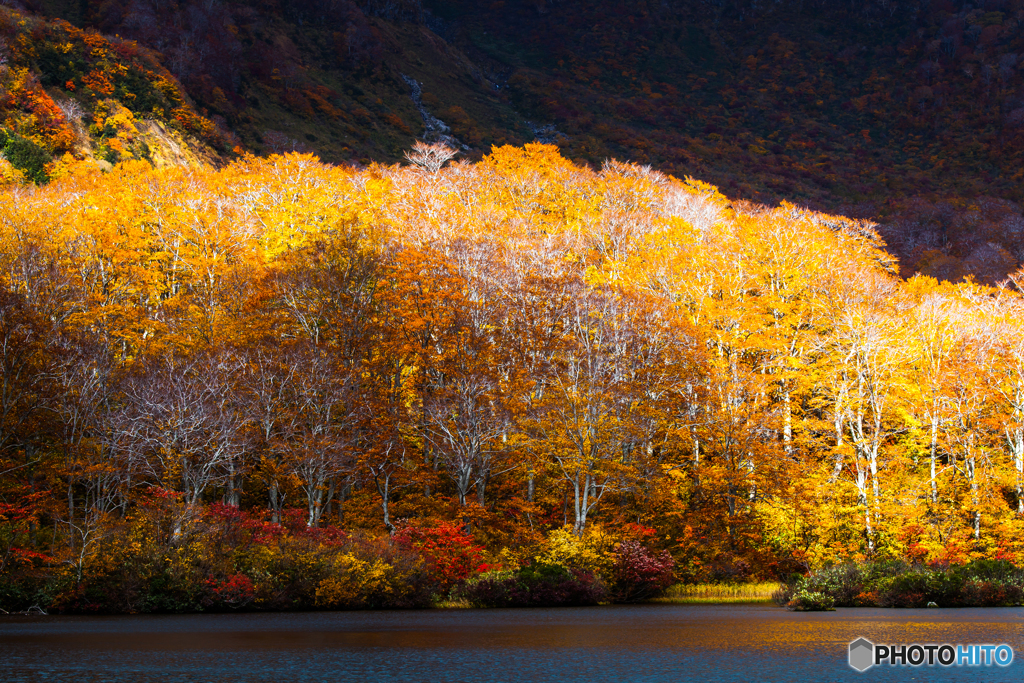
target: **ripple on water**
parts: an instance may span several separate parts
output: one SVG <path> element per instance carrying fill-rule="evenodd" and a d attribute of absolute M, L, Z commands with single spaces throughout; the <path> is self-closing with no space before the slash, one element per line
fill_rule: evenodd
<path fill-rule="evenodd" d="M 528 681 L 539 683 L 570 681 L 698 681 L 796 683 L 839 681 L 1023 681 L 1020 661 L 1006 668 L 878 667 L 860 675 L 846 665 L 846 644 L 862 636 L 879 643 L 1008 643 L 1024 658 L 1024 608 L 941 610 L 848 609 L 830 613 L 791 613 L 771 606 L 697 606 L 651 605 L 564 609 L 355 612 L 97 617 L 11 617 L 0 619 L 0 653 L 5 681 L 219 682 L 388 681 Z"/>

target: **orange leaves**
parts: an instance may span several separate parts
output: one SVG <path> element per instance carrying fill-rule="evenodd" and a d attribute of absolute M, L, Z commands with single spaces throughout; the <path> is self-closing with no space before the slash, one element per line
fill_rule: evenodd
<path fill-rule="evenodd" d="M 562 157 L 555 145 L 535 143 L 529 143 L 522 147 L 517 147 L 508 145 L 492 149 L 492 153 L 485 157 L 483 163 L 502 174 L 511 175 L 526 172 L 536 172 L 548 177 L 552 177 L 560 173 L 570 173 L 577 169 L 572 162 Z"/>
<path fill-rule="evenodd" d="M 0 191 L 4 191 L 23 184 L 27 182 L 24 173 L 18 169 L 14 168 L 6 159 L 0 159 Z"/>
<path fill-rule="evenodd" d="M 248 156 L 224 170 L 217 178 L 225 193 L 232 193 L 234 197 L 230 201 L 257 230 L 255 237 L 267 260 L 272 260 L 292 250 L 301 248 L 327 236 L 337 224 L 363 217 L 368 201 L 380 196 L 382 183 L 372 179 L 362 178 L 357 185 L 351 171 L 345 168 L 327 167 L 310 154 L 290 153 L 267 160 Z"/>
<path fill-rule="evenodd" d="M 134 377 L 156 362 L 170 382 L 187 363 L 193 380 L 217 374 L 241 455 L 221 460 L 194 504 L 221 495 L 244 506 L 269 505 L 279 520 L 298 501 L 310 526 L 334 517 L 341 497 L 359 524 L 392 530 L 401 517 L 462 515 L 485 537 L 528 537 L 554 526 L 637 521 L 679 538 L 695 533 L 733 562 L 783 567 L 872 552 L 935 554 L 939 538 L 966 536 L 1008 550 L 1011 510 L 1024 502 L 1024 389 L 1018 295 L 974 285 L 895 280 L 872 225 L 784 204 L 774 209 L 730 202 L 711 186 L 612 161 L 599 171 L 573 166 L 548 146 L 498 149 L 484 162 L 351 169 L 326 166 L 308 154 L 243 159 L 224 169 L 155 169 L 141 162 L 119 164 L 107 175 L 68 174 L 45 188 L 11 190 L 0 205 L 0 255 L 12 289 L 32 295 L 38 321 L 60 321 L 62 334 L 86 336 L 107 354 L 112 373 Z M 122 466 L 83 442 L 89 459 L 73 476 L 104 477 Z M 183 399 L 182 413 L 203 407 Z"/>
<path fill-rule="evenodd" d="M 216 144 L 220 142 L 219 132 L 215 124 L 208 119 L 196 113 L 190 106 L 180 106 L 171 111 L 171 117 L 183 130 L 211 144 Z"/>
<path fill-rule="evenodd" d="M 48 151 L 54 152 L 70 150 L 75 140 L 75 134 L 62 111 L 53 100 L 43 89 L 36 76 L 27 69 L 0 70 L 0 89 L 6 90 L 0 97 L 0 123 L 12 130 L 41 143 Z"/>
<path fill-rule="evenodd" d="M 94 92 L 101 95 L 112 95 L 114 91 L 114 87 L 108 75 L 102 71 L 98 70 L 94 70 L 81 77 L 82 84 L 90 89 Z"/>

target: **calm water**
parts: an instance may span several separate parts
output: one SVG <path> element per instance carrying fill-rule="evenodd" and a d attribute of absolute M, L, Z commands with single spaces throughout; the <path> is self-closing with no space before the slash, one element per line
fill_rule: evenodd
<path fill-rule="evenodd" d="M 3 617 L 0 621 L 0 681 L 274 682 L 319 681 L 525 681 L 541 683 L 560 681 L 718 681 L 815 683 L 833 681 L 1024 681 L 1024 608 L 940 610 L 847 609 L 831 613 L 797 614 L 769 606 L 684 606 L 652 605 L 562 609 L 304 613 L 112 617 Z M 1006 643 L 1015 648 L 1016 661 L 1008 668 L 875 667 L 860 675 L 846 665 L 847 644 L 861 635 L 878 643 Z"/>

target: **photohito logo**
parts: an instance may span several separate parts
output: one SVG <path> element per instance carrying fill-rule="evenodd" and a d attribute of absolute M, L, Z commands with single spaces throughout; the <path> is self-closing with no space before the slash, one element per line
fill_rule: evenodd
<path fill-rule="evenodd" d="M 994 645 L 990 644 L 955 645 L 947 644 L 875 644 L 864 638 L 859 638 L 849 644 L 849 665 L 861 673 L 874 666 L 887 663 L 891 666 L 998 666 L 1005 667 L 1012 663 L 1014 656 L 1013 648 L 1005 644 Z"/>

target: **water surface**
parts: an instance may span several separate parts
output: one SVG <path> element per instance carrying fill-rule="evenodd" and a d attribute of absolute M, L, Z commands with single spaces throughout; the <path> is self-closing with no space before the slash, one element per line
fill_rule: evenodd
<path fill-rule="evenodd" d="M 698 681 L 796 683 L 839 681 L 1024 681 L 1024 608 L 937 610 L 842 609 L 831 613 L 793 613 L 771 606 L 722 605 L 718 606 L 647 605 L 557 609 L 465 610 L 93 617 L 2 617 L 0 623 L 0 681 L 230 682 L 351 681 L 425 681 L 436 682 L 527 681 L 533 682 Z M 860 674 L 847 666 L 847 643 L 861 636 L 878 643 L 1007 643 L 1015 649 L 1016 661 L 1008 668 L 876 667 Z"/>

